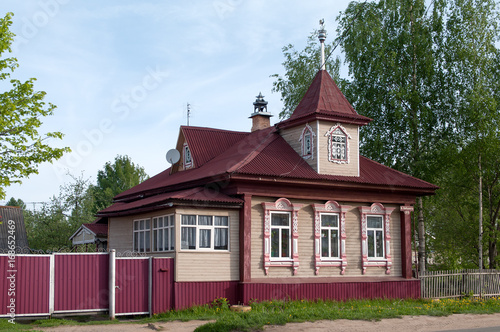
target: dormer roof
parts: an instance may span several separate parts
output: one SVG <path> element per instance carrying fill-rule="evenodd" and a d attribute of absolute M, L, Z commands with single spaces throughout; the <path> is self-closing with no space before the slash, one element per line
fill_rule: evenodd
<path fill-rule="evenodd" d="M 278 128 L 285 128 L 312 121 L 313 120 L 322 120 L 361 125 L 365 125 L 373 120 L 369 118 L 358 114 L 340 90 L 332 78 L 326 70 L 320 70 L 315 77 L 301 101 L 294 111 L 290 118 L 277 124 Z"/>

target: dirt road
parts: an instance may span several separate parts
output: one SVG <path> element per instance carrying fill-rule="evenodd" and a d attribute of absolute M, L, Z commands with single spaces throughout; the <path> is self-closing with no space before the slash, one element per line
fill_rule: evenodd
<path fill-rule="evenodd" d="M 400 319 L 384 319 L 380 321 L 368 321 L 346 320 L 322 321 L 299 323 L 290 323 L 283 326 L 265 326 L 265 332 L 279 332 L 284 331 L 288 332 L 351 331 L 368 331 L 372 332 L 385 331 L 409 331 L 413 332 L 430 331 L 440 331 L 464 329 L 470 329 L 484 327 L 497 327 L 500 332 L 500 314 L 482 315 L 457 314 L 445 317 L 415 316 L 406 316 Z M 144 324 L 128 324 L 77 326 L 64 326 L 53 328 L 39 328 L 36 330 L 62 332 L 113 332 L 152 331 L 156 329 L 163 331 L 188 332 L 194 331 L 195 328 L 208 322 L 206 321 L 196 321 L 182 322 L 177 321 L 173 322 L 159 322 L 152 325 Z"/>

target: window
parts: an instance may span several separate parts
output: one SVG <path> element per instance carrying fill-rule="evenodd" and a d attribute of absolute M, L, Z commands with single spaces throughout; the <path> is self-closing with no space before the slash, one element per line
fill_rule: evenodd
<path fill-rule="evenodd" d="M 181 220 L 181 249 L 186 250 L 229 250 L 229 218 L 225 216 L 197 215 L 182 215 Z"/>
<path fill-rule="evenodd" d="M 174 251 L 175 236 L 174 227 L 175 222 L 174 215 L 166 215 L 168 216 L 153 217 L 153 251 Z"/>
<path fill-rule="evenodd" d="M 301 153 L 303 158 L 306 159 L 313 158 L 313 142 L 314 142 L 313 138 L 315 134 L 312 129 L 307 123 L 305 127 L 303 130 L 299 139 L 301 143 Z"/>
<path fill-rule="evenodd" d="M 341 164 L 345 163 L 345 164 L 349 163 L 349 148 L 348 141 L 351 137 L 347 132 L 345 128 L 339 124 L 331 127 L 324 136 L 328 136 L 328 161 Z"/>
<path fill-rule="evenodd" d="M 368 251 L 368 258 L 384 258 L 384 243 L 383 224 L 383 220 L 382 216 L 367 216 L 367 229 Z"/>
<path fill-rule="evenodd" d="M 321 214 L 321 258 L 339 258 L 339 218 L 338 214 Z"/>
<path fill-rule="evenodd" d="M 375 203 L 370 206 L 363 206 L 359 207 L 361 218 L 362 263 L 363 275 L 370 266 L 386 267 L 386 274 L 390 274 L 392 265 L 391 250 L 390 252 L 391 240 L 390 231 L 391 213 L 396 209 L 393 207 L 385 207 L 380 203 Z"/>
<path fill-rule="evenodd" d="M 150 235 L 151 231 L 150 224 L 150 219 L 144 219 L 140 220 L 134 220 L 133 239 L 133 248 L 135 252 L 142 252 L 151 251 L 151 246 Z"/>
<path fill-rule="evenodd" d="M 184 154 L 183 152 L 184 160 L 184 167 L 187 168 L 192 166 L 192 158 L 190 150 L 187 144 L 184 144 Z"/>
<path fill-rule="evenodd" d="M 271 212 L 271 259 L 276 258 L 282 259 L 285 258 L 290 259 L 290 213 L 285 213 Z"/>
<path fill-rule="evenodd" d="M 318 275 L 321 267 L 340 267 L 340 274 L 343 275 L 347 266 L 346 245 L 346 241 L 347 237 L 345 229 L 346 218 L 346 214 L 352 206 L 341 205 L 334 201 L 328 201 L 324 204 L 312 204 L 314 212 L 314 218 L 315 258 L 315 274 Z"/>
<path fill-rule="evenodd" d="M 331 159 L 342 160 L 346 160 L 346 140 L 347 142 L 346 136 L 338 127 L 337 129 L 331 136 Z"/>
<path fill-rule="evenodd" d="M 264 271 L 267 276 L 271 267 L 292 267 L 294 275 L 299 267 L 298 242 L 298 212 L 304 204 L 293 204 L 285 198 L 280 198 L 275 203 L 267 202 L 263 202 L 262 205 L 264 212 Z"/>

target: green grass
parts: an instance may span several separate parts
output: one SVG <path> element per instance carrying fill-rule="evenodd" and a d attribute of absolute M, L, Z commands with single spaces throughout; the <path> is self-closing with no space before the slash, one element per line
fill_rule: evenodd
<path fill-rule="evenodd" d="M 465 298 L 463 299 L 445 299 L 440 301 L 422 300 L 355 300 L 343 302 L 329 301 L 268 301 L 251 304 L 252 308 L 251 312 L 234 312 L 230 310 L 226 299 L 217 299 L 210 305 L 199 306 L 177 311 L 171 311 L 156 315 L 151 318 L 145 318 L 135 321 L 139 323 L 198 320 L 215 320 L 197 328 L 196 331 L 255 331 L 266 325 L 281 325 L 291 322 L 300 322 L 322 320 L 348 319 L 353 320 L 379 320 L 385 318 L 397 318 L 407 315 L 416 315 L 444 316 L 459 313 L 481 314 L 500 313 L 500 298 L 481 299 Z M 14 326 L 5 320 L 0 320 L 0 331 L 20 331 L 42 327 L 65 325 L 76 325 L 122 323 L 118 320 L 112 322 L 108 320 L 86 322 L 68 319 L 53 319 L 39 320 L 29 324 L 18 324 Z"/>

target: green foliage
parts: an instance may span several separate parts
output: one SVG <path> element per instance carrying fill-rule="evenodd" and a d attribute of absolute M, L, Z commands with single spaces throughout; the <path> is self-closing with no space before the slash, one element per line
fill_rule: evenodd
<path fill-rule="evenodd" d="M 12 73 L 18 66 L 17 59 L 13 57 L 0 58 L 0 80 L 3 86 L 11 86 L 11 89 L 0 94 L 0 198 L 5 198 L 4 188 L 14 183 L 21 183 L 21 179 L 38 172 L 38 165 L 44 162 L 56 160 L 62 157 L 64 152 L 70 152 L 69 148 L 53 148 L 47 143 L 52 139 L 62 139 L 63 134 L 59 132 L 49 132 L 44 134 L 38 133 L 42 123 L 42 118 L 53 114 L 56 105 L 47 104 L 43 100 L 46 93 L 42 91 L 34 91 L 35 78 L 32 78 L 24 82 L 14 79 L 10 79 Z M 11 45 L 14 39 L 14 35 L 9 29 L 12 23 L 12 13 L 7 13 L 4 18 L 0 19 L 0 55 L 11 51 Z"/>
<path fill-rule="evenodd" d="M 13 197 L 12 196 L 6 204 L 6 206 L 16 207 L 20 207 L 24 210 L 26 208 L 26 204 L 20 199 L 16 199 Z"/>
<path fill-rule="evenodd" d="M 92 189 L 94 194 L 95 200 L 93 212 L 96 212 L 111 205 L 113 200 L 113 197 L 128 189 L 139 184 L 148 178 L 144 168 L 134 164 L 128 156 L 121 156 L 119 155 L 115 157 L 114 163 L 108 162 L 104 165 L 104 169 L 98 171 L 97 178 L 97 183 Z"/>
<path fill-rule="evenodd" d="M 73 177 L 73 182 L 62 185 L 58 196 L 53 196 L 49 203 L 44 203 L 41 207 L 34 211 L 28 210 L 24 210 L 24 216 L 28 239 L 31 249 L 56 251 L 65 247 L 71 247 L 70 236 L 80 227 L 82 223 L 91 223 L 94 219 L 92 211 L 94 202 L 89 179 L 85 179 L 81 175 L 79 178 Z"/>

